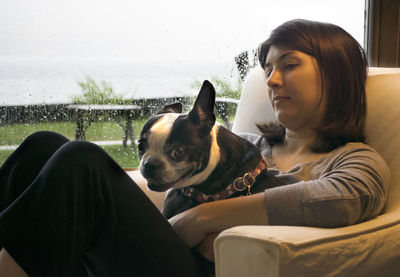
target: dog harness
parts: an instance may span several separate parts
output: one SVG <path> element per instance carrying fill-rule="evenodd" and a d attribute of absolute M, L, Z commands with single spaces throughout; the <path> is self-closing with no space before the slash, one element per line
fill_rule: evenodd
<path fill-rule="evenodd" d="M 206 202 L 219 200 L 224 199 L 229 197 L 235 193 L 243 191 L 247 189 L 247 195 L 251 195 L 251 188 L 255 182 L 256 177 L 260 174 L 260 172 L 267 168 L 267 164 L 263 157 L 257 167 L 253 170 L 244 174 L 244 175 L 237 178 L 231 183 L 226 187 L 217 193 L 210 195 L 204 193 L 198 190 L 193 186 L 185 187 L 181 189 L 182 194 L 199 202 Z"/>

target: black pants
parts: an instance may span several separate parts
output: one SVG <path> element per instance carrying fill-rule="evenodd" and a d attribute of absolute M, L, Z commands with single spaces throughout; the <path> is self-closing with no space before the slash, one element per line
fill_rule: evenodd
<path fill-rule="evenodd" d="M 30 276 L 73 276 L 83 265 L 89 276 L 201 276 L 198 257 L 183 242 L 143 192 L 109 155 L 93 143 L 81 141 L 70 141 L 61 135 L 49 132 L 38 132 L 27 138 L 2 166 L 0 170 L 0 243 Z"/>

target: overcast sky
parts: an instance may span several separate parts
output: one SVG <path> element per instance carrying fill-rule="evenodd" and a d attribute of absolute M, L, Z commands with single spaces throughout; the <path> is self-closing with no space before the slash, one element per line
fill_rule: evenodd
<path fill-rule="evenodd" d="M 35 57 L 97 57 L 148 60 L 230 60 L 241 51 L 255 48 L 265 39 L 273 28 L 287 20 L 295 18 L 304 18 L 329 22 L 340 25 L 349 32 L 362 44 L 363 40 L 364 0 L 300 0 L 240 0 L 118 0 L 0 0 L 0 56 Z"/>

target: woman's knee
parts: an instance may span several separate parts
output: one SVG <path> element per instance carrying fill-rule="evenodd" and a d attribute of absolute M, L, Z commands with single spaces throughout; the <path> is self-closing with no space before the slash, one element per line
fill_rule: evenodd
<path fill-rule="evenodd" d="M 49 147 L 59 147 L 63 144 L 69 141 L 66 137 L 60 134 L 54 132 L 48 131 L 39 131 L 34 133 L 33 133 L 26 138 L 21 145 L 26 146 L 32 146 L 40 148 Z"/>
<path fill-rule="evenodd" d="M 36 175 L 40 169 L 53 154 L 64 144 L 69 141 L 66 137 L 56 133 L 47 131 L 39 131 L 41 132 L 36 132 L 28 136 L 20 145 L 10 156 L 7 160 L 3 165 L 4 168 L 13 168 L 14 172 L 18 168 L 24 171 L 22 174 L 27 175 L 27 169 L 32 174 L 33 174 L 32 178 L 36 176 Z"/>
<path fill-rule="evenodd" d="M 61 146 L 51 157 L 44 166 L 36 179 L 39 183 L 43 183 L 43 188 L 48 187 L 50 188 L 57 187 L 57 191 L 51 192 L 55 194 L 65 193 L 65 190 L 72 190 L 76 193 L 79 192 L 84 193 L 86 188 L 99 185 L 98 182 L 92 182 L 94 178 L 101 178 L 103 172 L 107 171 L 107 166 L 104 161 L 107 160 L 107 156 L 100 147 L 92 143 L 84 141 L 71 141 Z"/>
<path fill-rule="evenodd" d="M 95 144 L 87 141 L 75 140 L 77 141 L 71 141 L 67 143 L 61 147 L 57 154 L 66 164 L 70 163 L 81 164 L 93 165 L 99 163 L 103 163 L 104 161 L 108 161 L 112 160 L 110 157 L 102 148 Z"/>

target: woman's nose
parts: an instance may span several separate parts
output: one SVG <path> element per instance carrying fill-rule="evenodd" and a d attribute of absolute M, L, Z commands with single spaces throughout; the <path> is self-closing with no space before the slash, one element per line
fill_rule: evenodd
<path fill-rule="evenodd" d="M 282 85 L 282 76 L 280 71 L 273 69 L 267 79 L 267 85 L 271 88 L 277 87 L 281 87 Z"/>

